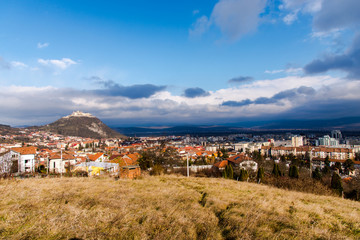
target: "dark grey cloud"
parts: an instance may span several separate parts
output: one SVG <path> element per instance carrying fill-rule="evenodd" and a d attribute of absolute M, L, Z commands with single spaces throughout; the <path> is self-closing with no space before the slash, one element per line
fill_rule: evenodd
<path fill-rule="evenodd" d="M 238 76 L 240 77 L 233 78 L 229 80 L 228 79 L 228 83 L 236 83 L 234 84 L 249 82 L 254 80 L 254 78 L 249 76 Z"/>
<path fill-rule="evenodd" d="M 296 117 L 300 116 L 304 119 L 312 119 L 321 118 L 326 119 L 346 117 L 355 116 L 360 116 L 360 108 L 358 107 L 360 103 L 360 99 L 353 99 L 349 100 L 345 99 L 325 99 L 323 100 L 319 100 L 311 102 L 311 104 L 304 104 L 297 107 L 291 109 L 279 115 L 279 118 L 293 116 L 297 116 Z"/>
<path fill-rule="evenodd" d="M 341 70 L 347 72 L 349 78 L 360 78 L 360 34 L 355 37 L 355 38 L 351 47 L 347 51 L 342 54 L 334 55 L 328 55 L 322 59 L 317 59 L 308 64 L 304 68 L 305 72 L 309 74 L 323 73 L 332 70 Z"/>
<path fill-rule="evenodd" d="M 319 31 L 327 31 L 349 27 L 360 26 L 360 0 L 327 0 L 323 1 L 321 10 L 314 16 L 314 20 L 313 24 L 315 29 Z"/>
<path fill-rule="evenodd" d="M 184 94 L 184 96 L 188 98 L 203 97 L 211 95 L 206 91 L 201 88 L 195 87 L 197 88 L 189 88 L 185 89 Z"/>
<path fill-rule="evenodd" d="M 227 101 L 223 103 L 222 102 L 222 106 L 238 107 L 253 104 L 274 104 L 279 102 L 279 100 L 286 99 L 292 99 L 303 96 L 308 96 L 313 95 L 317 92 L 312 87 L 300 86 L 302 87 L 282 91 L 274 95 L 270 98 L 264 97 L 260 97 L 254 100 L 247 99 L 240 101 Z"/>
<path fill-rule="evenodd" d="M 254 102 L 249 99 L 244 99 L 246 100 L 238 101 L 227 101 L 223 103 L 222 102 L 222 106 L 238 107 L 243 106 L 249 105 L 253 103 Z"/>
<path fill-rule="evenodd" d="M 9 63 L 3 59 L 1 56 L 0 58 L 0 69 L 6 69 L 7 70 L 11 68 L 11 67 L 10 63 Z"/>
<path fill-rule="evenodd" d="M 92 76 L 88 78 L 87 79 L 101 85 L 104 89 L 100 89 L 92 90 L 93 93 L 97 95 L 106 96 L 121 96 L 126 97 L 132 99 L 144 98 L 148 98 L 158 92 L 162 91 L 167 87 L 165 86 L 158 86 L 151 84 L 137 84 L 129 86 L 124 86 L 117 83 L 111 80 L 105 80 L 97 76 Z"/>

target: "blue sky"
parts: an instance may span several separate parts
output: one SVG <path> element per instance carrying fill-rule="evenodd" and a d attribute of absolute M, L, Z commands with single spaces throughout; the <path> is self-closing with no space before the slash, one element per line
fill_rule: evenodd
<path fill-rule="evenodd" d="M 218 124 L 260 119 L 323 119 L 350 116 L 360 116 L 360 110 L 354 110 L 360 99 L 357 93 L 360 88 L 360 58 L 359 47 L 360 2 L 356 0 L 283 0 L 275 1 L 267 0 L 162 1 L 69 1 L 49 1 L 0 1 L 0 85 L 3 90 L 0 94 L 0 123 L 15 125 L 48 123 L 75 110 L 90 112 L 106 121 L 125 125 L 172 124 Z"/>

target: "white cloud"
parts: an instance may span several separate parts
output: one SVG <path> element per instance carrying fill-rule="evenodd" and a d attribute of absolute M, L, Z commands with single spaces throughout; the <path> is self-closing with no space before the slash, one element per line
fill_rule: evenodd
<path fill-rule="evenodd" d="M 198 18 L 194 24 L 193 25 L 191 29 L 189 29 L 189 33 L 190 37 L 198 37 L 202 35 L 207 31 L 211 24 L 206 16 L 201 16 L 203 17 Z"/>
<path fill-rule="evenodd" d="M 37 48 L 41 49 L 44 48 L 48 47 L 50 44 L 48 43 L 40 43 L 40 41 L 37 45 Z"/>
<path fill-rule="evenodd" d="M 315 14 L 315 13 L 320 11 L 322 7 L 323 0 L 283 0 L 283 4 L 278 8 L 281 10 L 289 11 L 283 19 L 284 23 L 288 24 L 286 25 L 291 25 L 292 23 L 298 19 L 298 14 L 301 13 L 306 13 Z"/>
<path fill-rule="evenodd" d="M 297 17 L 298 11 L 293 11 L 295 12 L 292 12 L 286 15 L 283 19 L 283 20 L 287 25 L 291 25 L 292 23 L 298 19 L 298 15 Z"/>
<path fill-rule="evenodd" d="M 194 10 L 193 13 L 193 15 L 197 15 L 200 11 L 198 10 Z"/>
<path fill-rule="evenodd" d="M 39 63 L 45 66 L 52 66 L 58 68 L 62 70 L 64 70 L 72 65 L 78 64 L 77 63 L 77 62 L 69 58 L 63 58 L 59 60 L 55 59 L 52 60 L 38 59 L 38 63 Z"/>
<path fill-rule="evenodd" d="M 290 10 L 297 11 L 301 10 L 301 11 L 309 13 L 313 13 L 321 10 L 322 6 L 323 0 L 283 0 L 283 3 L 282 8 L 288 9 Z"/>
<path fill-rule="evenodd" d="M 197 19 L 195 23 L 189 31 L 190 35 L 196 34 L 200 35 L 207 31 L 211 25 L 218 27 L 224 35 L 228 38 L 232 40 L 236 40 L 244 35 L 256 30 L 257 27 L 260 20 L 259 16 L 265 8 L 266 4 L 266 0 L 254 0 L 250 1 L 246 0 L 220 0 L 214 7 L 210 17 L 203 16 Z"/>
<path fill-rule="evenodd" d="M 287 68 L 287 69 L 271 70 L 266 70 L 265 73 L 270 74 L 286 73 L 290 75 L 297 75 L 303 73 L 303 69 L 301 68 Z"/>
<path fill-rule="evenodd" d="M 28 65 L 26 65 L 26 64 L 19 61 L 12 61 L 11 64 L 12 66 L 18 68 L 23 69 L 28 67 Z"/>

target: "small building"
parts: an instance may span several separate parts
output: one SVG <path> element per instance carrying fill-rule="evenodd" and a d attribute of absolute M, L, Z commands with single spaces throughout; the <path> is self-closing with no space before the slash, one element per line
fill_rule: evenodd
<path fill-rule="evenodd" d="M 71 171 L 71 170 L 76 163 L 77 159 L 73 156 L 75 155 L 65 153 L 61 154 L 62 153 L 57 153 L 52 155 L 49 158 L 49 172 L 52 173 L 66 173 L 67 171 Z"/>
<path fill-rule="evenodd" d="M 35 172 L 35 164 L 36 166 L 35 156 L 37 152 L 37 148 L 32 146 L 30 147 L 19 147 L 11 148 L 12 161 L 13 159 L 14 163 L 17 159 L 18 168 L 17 166 L 18 172 L 19 173 L 26 173 Z"/>
<path fill-rule="evenodd" d="M 73 169 L 73 173 L 75 171 L 79 171 L 79 170 L 88 172 L 89 176 L 97 176 L 102 174 L 103 173 L 114 173 L 119 172 L 119 166 L 117 163 L 101 162 L 83 162 L 74 166 L 76 167 Z"/>
<path fill-rule="evenodd" d="M 13 163 L 12 158 L 11 151 L 6 151 L 8 152 L 4 152 L 0 153 L 0 176 L 6 174 L 10 174 L 12 171 L 13 167 Z M 16 164 L 17 166 L 17 161 Z"/>
<path fill-rule="evenodd" d="M 129 179 L 133 179 L 141 175 L 141 170 L 139 164 L 138 166 L 138 162 L 139 154 L 128 154 L 121 157 L 121 156 L 118 157 L 113 159 L 112 162 L 117 163 L 119 166 L 119 177 L 122 178 Z"/>

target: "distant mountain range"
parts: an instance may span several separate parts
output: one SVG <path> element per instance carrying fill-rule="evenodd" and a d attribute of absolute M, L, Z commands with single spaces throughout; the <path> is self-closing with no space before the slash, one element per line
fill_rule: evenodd
<path fill-rule="evenodd" d="M 252 132 L 256 133 L 276 132 L 281 131 L 304 132 L 304 131 L 317 132 L 317 131 L 322 132 L 334 129 L 338 129 L 348 131 L 360 131 L 360 117 L 351 117 L 347 118 L 326 120 L 288 120 L 248 121 L 210 126 L 189 125 L 177 126 L 159 126 L 155 127 L 151 126 L 143 127 L 118 127 L 114 126 L 112 127 L 121 133 L 130 136 L 149 136 L 172 135 L 197 135 L 201 136 L 220 135 L 239 133 L 248 133 Z"/>

